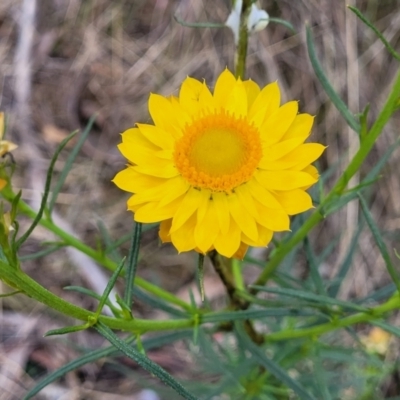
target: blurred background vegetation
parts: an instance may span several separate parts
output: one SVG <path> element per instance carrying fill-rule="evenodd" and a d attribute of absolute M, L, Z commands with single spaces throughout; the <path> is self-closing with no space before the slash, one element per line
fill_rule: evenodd
<path fill-rule="evenodd" d="M 127 195 L 116 188 L 110 181 L 125 163 L 115 146 L 121 141 L 119 133 L 138 122 L 148 122 L 147 100 L 150 92 L 166 95 L 176 94 L 183 79 L 188 76 L 206 80 L 212 88 L 216 76 L 226 67 L 233 69 L 234 42 L 230 29 L 193 29 L 178 25 L 173 15 L 189 22 L 224 22 L 230 11 L 230 0 L 39 0 L 32 15 L 28 1 L 0 0 L 0 109 L 8 115 L 8 138 L 20 146 L 14 153 L 17 169 L 12 181 L 15 187 L 23 190 L 22 198 L 37 206 L 41 196 L 47 167 L 56 147 L 71 131 L 84 128 L 93 114 L 98 116 L 58 199 L 57 209 L 59 224 L 96 248 L 103 242 L 119 240 L 132 231 L 132 217 L 126 210 Z M 342 0 L 263 0 L 258 3 L 270 16 L 287 20 L 294 26 L 296 33 L 274 23 L 250 38 L 246 76 L 262 85 L 278 80 L 284 100 L 299 99 L 300 110 L 316 116 L 312 140 L 328 146 L 318 166 L 321 173 L 325 171 L 324 184 L 329 188 L 357 149 L 358 139 L 331 103 L 317 80 L 309 62 L 305 42 L 305 23 L 311 25 L 319 58 L 332 84 L 354 114 L 371 105 L 369 117 L 373 120 L 385 100 L 398 65 L 371 30 L 365 27 L 346 7 L 347 3 L 358 7 L 397 49 L 400 37 L 400 0 L 363 0 L 346 2 Z M 104 341 L 89 330 L 67 337 L 43 339 L 44 332 L 66 323 L 61 317 L 20 295 L 0 300 L 0 400 L 18 400 L 38 379 L 76 357 L 83 349 L 101 347 Z M 324 256 L 318 268 L 325 280 L 335 277 L 352 245 L 352 266 L 340 288 L 339 299 L 365 298 L 390 283 L 380 252 L 369 231 L 362 228 L 358 204 L 354 201 L 318 226 L 309 237 L 313 253 Z M 325 379 L 337 388 L 337 399 L 400 399 L 400 375 L 394 363 L 399 355 L 399 341 L 379 337 L 375 341 L 384 343 L 383 352 L 374 355 L 375 364 L 355 351 L 361 342 L 351 331 L 335 335 L 324 350 L 330 354 L 322 369 L 331 371 Z M 177 398 L 124 357 L 85 366 L 46 388 L 38 399 L 150 400 L 159 398 L 144 388 L 161 389 L 160 400 Z M 96 307 L 93 299 L 62 290 L 67 285 L 78 285 L 100 290 L 108 275 L 73 250 L 62 249 L 46 258 L 25 260 L 23 269 L 50 290 L 89 309 Z M 139 275 L 187 299 L 190 288 L 195 288 L 195 254 L 178 254 L 169 246 L 160 246 L 155 227 L 143 234 Z M 149 351 L 148 356 L 179 378 L 200 383 L 218 383 L 225 364 L 235 364 L 227 353 L 218 366 L 207 343 L 200 349 L 189 342 L 178 341 L 173 344 Z M 394 247 L 400 251 L 400 206 L 399 151 L 395 149 L 377 181 L 367 193 L 371 209 L 392 255 Z M 367 173 L 396 141 L 399 134 L 399 116 L 395 115 L 387 126 L 353 185 Z M 282 269 L 298 281 L 306 280 L 309 274 L 307 253 L 300 250 Z M 220 305 L 224 303 L 224 291 L 212 269 L 206 268 L 205 289 L 210 303 Z M 39 251 L 43 242 L 56 240 L 42 228 L 38 228 L 23 249 L 25 256 Z M 137 299 L 135 310 L 137 316 L 156 318 L 163 315 Z M 317 379 L 315 362 L 304 358 L 299 369 L 309 379 Z M 373 334 L 369 326 L 356 326 L 357 335 L 372 340 Z M 246 268 L 246 280 L 251 283 L 260 267 L 248 264 Z M 256 249 L 249 254 L 261 262 L 268 257 L 268 250 Z M 56 163 L 56 174 L 62 170 L 68 151 Z M 393 314 L 392 325 L 399 325 L 398 315 Z M 216 334 L 216 343 L 227 340 Z"/>

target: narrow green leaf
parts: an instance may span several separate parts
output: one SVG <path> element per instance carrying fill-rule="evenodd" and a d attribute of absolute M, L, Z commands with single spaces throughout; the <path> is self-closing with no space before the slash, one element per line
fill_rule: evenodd
<path fill-rule="evenodd" d="M 102 220 L 98 220 L 97 223 L 98 229 L 101 236 L 102 242 L 101 251 L 105 254 L 109 255 L 109 256 L 113 261 L 117 262 L 122 259 L 122 257 L 120 253 L 116 247 L 113 247 L 111 251 L 107 251 L 108 248 L 112 247 L 113 243 L 113 242 L 105 225 Z M 105 248 L 106 250 L 103 249 Z"/>
<path fill-rule="evenodd" d="M 359 193 L 358 195 L 363 213 L 367 223 L 378 247 L 383 258 L 385 262 L 386 267 L 391 277 L 393 282 L 396 286 L 400 293 L 400 279 L 397 272 L 394 267 L 390 258 L 387 248 L 385 244 L 382 236 L 368 208 L 368 206 L 363 196 Z"/>
<path fill-rule="evenodd" d="M 132 235 L 133 234 L 129 233 L 122 236 L 118 239 L 108 245 L 107 246 L 105 250 L 105 254 L 109 254 L 111 252 L 115 249 L 119 247 L 123 244 L 127 242 L 131 239 Z M 142 227 L 142 233 L 146 232 L 159 226 L 159 224 L 157 223 L 150 223 L 143 226 Z"/>
<path fill-rule="evenodd" d="M 102 297 L 102 296 L 95 292 L 89 289 L 83 287 L 75 286 L 67 286 L 63 288 L 64 290 L 73 291 L 89 296 L 95 299 L 100 301 Z M 107 305 L 111 310 L 116 317 L 121 317 L 120 312 L 111 302 L 107 297 L 105 305 Z"/>
<path fill-rule="evenodd" d="M 49 215 L 51 215 L 56 201 L 59 193 L 71 168 L 74 161 L 81 148 L 86 140 L 89 133 L 92 127 L 96 117 L 96 114 L 90 118 L 82 134 L 79 138 L 76 144 L 70 153 L 67 159 L 64 167 L 53 189 L 51 198 L 48 205 Z"/>
<path fill-rule="evenodd" d="M 174 316 L 183 318 L 188 317 L 188 313 L 176 308 L 171 306 L 160 298 L 152 296 L 136 287 L 134 289 L 134 296 L 139 300 L 150 306 L 150 307 L 164 311 L 169 314 Z"/>
<path fill-rule="evenodd" d="M 362 312 L 369 312 L 369 308 L 360 306 L 353 303 L 325 296 L 314 294 L 309 292 L 292 289 L 273 288 L 269 288 L 262 286 L 250 286 L 253 288 L 257 289 L 257 291 L 260 291 L 282 295 L 310 301 L 323 305 L 329 305 L 341 307 Z"/>
<path fill-rule="evenodd" d="M 23 400 L 28 400 L 32 398 L 44 388 L 56 380 L 60 378 L 69 372 L 76 370 L 84 365 L 94 362 L 105 357 L 114 357 L 121 353 L 113 345 L 102 349 L 91 351 L 65 365 L 59 369 L 51 373 L 36 385 L 24 396 Z M 147 350 L 162 346 L 169 343 L 189 337 L 192 331 L 188 330 L 187 331 L 183 331 L 165 334 L 144 340 L 143 343 L 144 348 Z M 134 341 L 136 337 L 131 337 L 124 342 L 128 345 Z"/>
<path fill-rule="evenodd" d="M 376 34 L 381 41 L 392 56 L 399 61 L 400 61 L 400 54 L 396 52 L 390 44 L 385 38 L 382 34 L 356 7 L 348 6 L 350 5 L 346 6 L 365 24 Z"/>
<path fill-rule="evenodd" d="M 90 322 L 85 324 L 73 326 L 70 326 L 58 329 L 51 330 L 45 333 L 44 336 L 45 337 L 58 335 L 62 335 L 76 332 L 87 329 L 91 326 Z"/>
<path fill-rule="evenodd" d="M 280 381 L 293 390 L 298 397 L 302 400 L 315 400 L 314 396 L 307 392 L 298 382 L 291 378 L 285 370 L 276 363 L 270 359 L 265 356 L 263 349 L 253 343 L 248 336 L 244 329 L 242 324 L 238 323 L 235 323 L 235 327 L 237 332 L 238 338 L 242 346 L 247 349 L 256 360 L 262 366 Z"/>
<path fill-rule="evenodd" d="M 24 261 L 29 260 L 40 258 L 48 255 L 54 252 L 67 245 L 67 244 L 63 242 L 56 245 L 49 247 L 46 249 L 39 251 L 38 252 L 22 256 L 19 257 L 20 261 Z"/>
<path fill-rule="evenodd" d="M 270 17 L 269 20 L 270 23 L 275 23 L 280 24 L 284 26 L 290 30 L 293 34 L 297 34 L 297 32 L 291 23 L 285 20 L 278 18 L 276 18 Z"/>
<path fill-rule="evenodd" d="M 126 345 L 126 343 L 117 336 L 106 326 L 99 321 L 94 327 L 101 335 L 126 356 L 130 358 L 136 362 L 147 371 L 156 376 L 165 384 L 174 390 L 185 399 L 190 400 L 199 400 L 191 394 L 176 380 L 166 371 L 147 357 L 137 351 L 131 347 Z"/>
<path fill-rule="evenodd" d="M 342 115 L 348 124 L 355 132 L 360 133 L 360 125 L 355 119 L 353 115 L 347 107 L 343 101 L 333 88 L 325 74 L 319 61 L 316 55 L 315 49 L 312 36 L 311 28 L 307 24 L 306 29 L 306 35 L 308 52 L 311 63 L 315 73 L 317 77 L 331 101 Z"/>
<path fill-rule="evenodd" d="M 140 245 L 142 226 L 142 224 L 138 222 L 135 223 L 134 233 L 132 237 L 131 244 L 129 252 L 126 273 L 125 280 L 125 284 L 124 301 L 129 308 L 133 307 L 132 306 L 134 285 L 138 262 Z"/>
<path fill-rule="evenodd" d="M 267 309 L 257 309 L 243 310 L 228 312 L 217 312 L 213 313 L 205 314 L 201 316 L 201 323 L 213 323 L 231 321 L 249 320 L 260 319 L 270 317 L 276 317 L 299 316 L 307 316 L 316 315 L 313 313 L 301 310 L 285 308 L 269 308 Z"/>
<path fill-rule="evenodd" d="M 335 298 L 338 294 L 342 283 L 348 272 L 352 264 L 354 254 L 358 248 L 358 240 L 363 228 L 363 224 L 360 223 L 357 230 L 354 235 L 351 241 L 349 248 L 345 258 L 342 263 L 336 276 L 333 280 L 328 290 L 328 295 Z"/>
<path fill-rule="evenodd" d="M 50 192 L 50 188 L 54 167 L 55 164 L 59 155 L 63 149 L 72 138 L 76 135 L 77 130 L 69 135 L 61 142 L 51 160 L 47 174 L 46 179 L 45 185 L 44 192 L 41 204 L 36 216 L 31 225 L 28 229 L 19 239 L 14 245 L 17 251 L 20 247 L 28 238 L 40 221 L 43 215 L 44 211 L 46 207 L 48 197 Z"/>
<path fill-rule="evenodd" d="M 320 264 L 317 259 L 314 253 L 309 240 L 307 235 L 304 240 L 306 254 L 310 271 L 311 278 L 318 293 L 326 296 L 326 290 L 323 281 L 319 272 L 318 267 Z"/>
<path fill-rule="evenodd" d="M 102 310 L 108 299 L 110 293 L 115 284 L 116 281 L 119 275 L 123 268 L 125 262 L 125 258 L 124 258 L 117 267 L 113 273 L 100 299 L 100 301 L 95 314 L 95 317 L 98 317 L 101 313 Z"/>
<path fill-rule="evenodd" d="M 371 293 L 365 297 L 358 300 L 356 302 L 361 304 L 367 302 L 378 302 L 384 299 L 387 299 L 391 297 L 397 290 L 396 286 L 392 283 L 389 284 Z"/>

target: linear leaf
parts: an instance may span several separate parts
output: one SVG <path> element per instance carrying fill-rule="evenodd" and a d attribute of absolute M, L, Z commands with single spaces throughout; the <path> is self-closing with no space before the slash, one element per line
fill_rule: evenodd
<path fill-rule="evenodd" d="M 304 300 L 312 301 L 321 304 L 343 307 L 349 309 L 351 309 L 363 312 L 367 312 L 370 310 L 366 307 L 363 307 L 349 302 L 325 296 L 314 294 L 309 292 L 292 289 L 274 288 L 269 288 L 262 286 L 250 286 L 260 291 L 265 291 L 263 292 L 273 293 L 285 296 L 288 296 Z"/>
<path fill-rule="evenodd" d="M 310 26 L 306 26 L 306 35 L 308 52 L 311 64 L 317 77 L 331 101 L 342 115 L 348 124 L 355 132 L 360 133 L 360 126 L 346 105 L 340 97 L 333 88 L 325 74 L 319 61 L 316 54 L 314 45 Z"/>
<path fill-rule="evenodd" d="M 331 286 L 328 289 L 328 295 L 335 298 L 338 294 L 342 283 L 348 272 L 352 264 L 353 257 L 355 253 L 358 248 L 358 240 L 363 228 L 363 224 L 360 224 L 350 243 L 349 249 L 344 260 L 343 261 L 336 276 L 332 282 Z"/>
<path fill-rule="evenodd" d="M 136 362 L 147 371 L 156 376 L 165 384 L 170 387 L 187 400 L 199 400 L 190 393 L 176 380 L 166 371 L 157 364 L 144 355 L 138 352 L 131 347 L 126 345 L 126 343 L 117 336 L 106 326 L 99 321 L 94 327 L 98 332 L 114 346 L 125 355 Z"/>
<path fill-rule="evenodd" d="M 171 315 L 178 317 L 188 317 L 188 313 L 176 308 L 171 306 L 160 298 L 150 295 L 136 287 L 134 289 L 134 296 L 141 301 L 150 306 L 156 309 L 162 310 Z"/>
<path fill-rule="evenodd" d="M 49 210 L 49 214 L 51 215 L 53 209 L 59 193 L 62 187 L 75 159 L 81 148 L 86 140 L 89 133 L 95 120 L 96 116 L 92 116 L 88 122 L 82 134 L 79 138 L 76 144 L 70 153 L 67 159 L 63 169 L 53 189 L 51 198 L 50 199 L 48 208 Z"/>
<path fill-rule="evenodd" d="M 89 363 L 91 363 L 105 357 L 114 357 L 121 353 L 113 346 L 105 347 L 107 348 L 91 351 L 70 362 L 59 369 L 51 373 L 31 389 L 22 400 L 29 400 L 47 386 L 67 373 L 77 369 Z M 189 337 L 192 331 L 188 330 L 187 331 L 183 331 L 165 334 L 152 338 L 144 340 L 143 345 L 146 350 L 148 350 L 182 339 Z M 126 345 L 128 345 L 136 339 L 132 337 L 125 341 Z"/>
<path fill-rule="evenodd" d="M 50 192 L 50 188 L 54 167 L 55 164 L 59 155 L 68 142 L 76 135 L 77 131 L 74 131 L 69 135 L 60 143 L 55 152 L 51 160 L 47 174 L 46 179 L 44 191 L 40 207 L 37 213 L 35 218 L 30 226 L 24 234 L 15 243 L 15 250 L 17 251 L 20 247 L 27 239 L 40 221 L 43 215 L 44 211 L 46 207 L 48 197 Z"/>
<path fill-rule="evenodd" d="M 387 248 L 385 244 L 382 236 L 368 208 L 368 206 L 363 196 L 359 193 L 358 195 L 364 216 L 373 236 L 382 256 L 385 262 L 386 267 L 391 277 L 399 292 L 400 292 L 400 279 L 397 272 L 394 267 L 390 258 Z"/>
<path fill-rule="evenodd" d="M 290 388 L 298 395 L 300 399 L 305 400 L 315 400 L 314 396 L 309 393 L 296 381 L 289 376 L 286 371 L 273 361 L 265 356 L 263 349 L 253 343 L 245 332 L 242 324 L 236 323 L 235 325 L 237 332 L 239 340 L 244 348 L 246 348 L 258 362 L 261 365 L 273 375 L 280 381 Z"/>
<path fill-rule="evenodd" d="M 240 311 L 230 312 L 218 312 L 210 314 L 206 314 L 201 317 L 201 321 L 204 323 L 212 323 L 228 321 L 234 321 L 259 319 L 269 317 L 299 316 L 309 316 L 314 314 L 307 312 L 303 312 L 299 310 L 287 308 L 271 308 L 267 309 L 247 310 Z"/>
<path fill-rule="evenodd" d="M 285 20 L 278 18 L 269 17 L 269 22 L 280 24 L 284 26 L 289 29 L 292 33 L 297 34 L 296 30 L 295 29 L 291 23 Z"/>
<path fill-rule="evenodd" d="M 396 59 L 400 61 L 400 54 L 397 53 L 386 39 L 382 34 L 357 8 L 348 5 L 347 7 L 354 13 L 355 13 L 358 18 L 372 30 L 374 31 L 374 32 L 378 37 L 392 56 Z"/>
<path fill-rule="evenodd" d="M 133 295 L 134 283 L 137 269 L 139 253 L 140 244 L 142 228 L 142 224 L 139 222 L 135 223 L 134 233 L 132 237 L 128 258 L 126 272 L 125 280 L 125 284 L 124 301 L 128 307 L 132 306 Z"/>
<path fill-rule="evenodd" d="M 108 299 L 110 293 L 115 284 L 116 281 L 118 277 L 121 272 L 125 262 L 125 257 L 120 263 L 113 273 L 100 299 L 100 301 L 96 311 L 96 316 L 99 316 L 102 310 Z"/>

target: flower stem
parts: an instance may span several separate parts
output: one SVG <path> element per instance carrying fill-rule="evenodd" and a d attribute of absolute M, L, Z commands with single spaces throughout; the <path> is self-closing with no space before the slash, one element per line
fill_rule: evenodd
<path fill-rule="evenodd" d="M 235 279 L 233 273 L 233 260 L 229 258 L 224 257 L 213 250 L 209 254 L 212 263 L 221 280 L 225 287 L 230 300 L 230 308 L 235 309 L 233 310 L 246 309 L 251 304 L 239 296 L 235 283 Z M 254 328 L 252 323 L 250 320 L 246 320 L 244 325 L 247 333 L 254 343 L 258 344 L 262 344 L 264 340 L 263 336 L 258 333 Z M 229 327 L 231 330 L 231 323 Z"/>
<path fill-rule="evenodd" d="M 235 60 L 235 74 L 236 78 L 244 79 L 245 77 L 246 62 L 248 45 L 248 39 L 249 35 L 248 26 L 248 20 L 250 13 L 253 0 L 243 0 L 242 8 L 240 16 L 240 20 L 239 33 L 238 41 L 236 45 Z"/>

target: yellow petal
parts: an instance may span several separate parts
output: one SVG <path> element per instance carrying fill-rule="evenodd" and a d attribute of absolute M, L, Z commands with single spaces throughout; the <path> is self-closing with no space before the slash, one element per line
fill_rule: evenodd
<path fill-rule="evenodd" d="M 137 124 L 137 126 L 142 135 L 152 143 L 162 149 L 172 149 L 174 145 L 175 140 L 169 133 L 162 129 L 153 125 L 143 124 Z"/>
<path fill-rule="evenodd" d="M 203 89 L 203 83 L 191 77 L 187 77 L 183 83 L 182 83 L 179 95 L 179 101 L 181 105 L 189 114 L 194 115 L 198 112 L 199 108 L 199 102 L 200 94 Z"/>
<path fill-rule="evenodd" d="M 249 238 L 242 232 L 242 236 L 241 238 L 242 242 L 243 242 L 250 246 L 257 247 L 266 247 L 269 243 L 271 240 L 273 236 L 273 231 L 259 224 L 257 224 L 257 228 L 259 233 L 258 241 L 254 241 Z"/>
<path fill-rule="evenodd" d="M 208 205 L 209 199 L 210 201 L 211 194 L 210 190 L 205 189 L 201 189 L 201 199 L 197 212 L 197 219 L 198 223 L 202 223 L 207 211 Z"/>
<path fill-rule="evenodd" d="M 292 168 L 298 170 L 303 170 L 307 166 L 319 158 L 323 152 L 327 147 L 317 143 L 308 143 L 299 147 L 296 152 L 295 156 L 299 162 Z"/>
<path fill-rule="evenodd" d="M 228 196 L 228 204 L 229 210 L 234 220 L 241 230 L 251 239 L 256 241 L 258 237 L 258 233 L 256 223 L 254 219 L 246 210 L 241 204 L 236 194 L 232 194 Z"/>
<path fill-rule="evenodd" d="M 217 215 L 214 200 L 208 200 L 207 202 L 206 211 L 203 219 L 201 222 L 197 222 L 194 232 L 195 241 L 196 245 L 204 255 L 210 249 L 214 242 L 219 232 L 219 226 L 217 222 Z"/>
<path fill-rule="evenodd" d="M 177 199 L 163 207 L 160 207 L 158 202 L 153 202 L 147 203 L 137 208 L 134 214 L 135 221 L 145 223 L 153 223 L 172 218 L 180 204 L 181 200 Z"/>
<path fill-rule="evenodd" d="M 205 109 L 211 111 L 215 109 L 215 101 L 210 91 L 204 82 L 200 93 L 199 100 L 199 110 Z"/>
<path fill-rule="evenodd" d="M 239 247 L 237 251 L 232 255 L 232 258 L 238 259 L 242 261 L 247 251 L 249 246 L 245 243 L 241 242 Z"/>
<path fill-rule="evenodd" d="M 244 86 L 242 81 L 238 81 L 233 87 L 230 92 L 228 99 L 226 101 L 225 109 L 237 117 L 246 116 L 248 111 L 247 98 L 247 94 Z"/>
<path fill-rule="evenodd" d="M 159 151 L 160 147 L 157 146 L 145 137 L 137 127 L 133 128 L 130 128 L 124 131 L 121 135 L 122 140 L 122 144 L 123 144 L 128 147 L 137 145 L 145 148 L 149 151 Z"/>
<path fill-rule="evenodd" d="M 265 188 L 259 183 L 254 178 L 248 182 L 246 184 L 253 198 L 258 200 L 262 204 L 269 208 L 274 209 L 282 209 L 281 205 L 270 191 Z"/>
<path fill-rule="evenodd" d="M 186 222 L 195 212 L 199 207 L 201 203 L 202 199 L 202 195 L 201 190 L 197 190 L 192 187 L 188 191 L 183 198 L 181 204 L 173 218 L 171 229 L 171 233 L 177 230 L 186 223 Z"/>
<path fill-rule="evenodd" d="M 253 195 L 252 195 L 248 185 L 244 184 L 245 185 L 241 185 L 235 189 L 235 192 L 241 204 L 241 206 L 245 208 L 253 218 L 257 219 L 259 217 L 258 212 L 254 204 Z"/>
<path fill-rule="evenodd" d="M 193 250 L 196 246 L 194 235 L 194 231 L 196 224 L 196 214 L 192 214 L 190 218 L 188 218 L 182 226 L 178 229 L 174 231 L 170 230 L 170 235 L 172 243 L 176 247 L 179 252 Z"/>
<path fill-rule="evenodd" d="M 306 190 L 314 184 L 319 178 L 319 173 L 316 167 L 312 165 L 310 165 L 308 166 L 302 170 L 302 171 L 311 175 L 315 180 L 315 182 L 311 184 L 306 185 L 298 189 Z"/>
<path fill-rule="evenodd" d="M 281 140 L 281 139 L 288 129 L 293 122 L 297 114 L 298 108 L 298 101 L 292 101 L 287 103 L 282 106 L 274 113 L 264 121 L 260 128 L 263 145 L 268 146 L 276 143 Z"/>
<path fill-rule="evenodd" d="M 298 114 L 289 128 L 284 135 L 281 140 L 288 140 L 296 137 L 303 138 L 303 142 L 310 135 L 314 119 L 314 117 L 308 114 Z"/>
<path fill-rule="evenodd" d="M 123 142 L 125 143 L 121 143 L 117 146 L 122 155 L 132 163 L 143 166 L 158 166 L 162 168 L 173 163 L 172 159 L 165 158 L 161 158 L 156 156 L 157 152 L 153 151 L 149 151 L 147 148 L 137 144 L 129 143 Z"/>
<path fill-rule="evenodd" d="M 265 119 L 267 119 L 274 113 L 278 110 L 280 103 L 280 91 L 277 82 L 274 82 L 264 87 L 254 101 L 249 111 L 249 120 L 254 123 L 257 127 L 261 126 Z"/>
<path fill-rule="evenodd" d="M 164 243 L 171 242 L 170 233 L 169 234 L 170 230 L 172 221 L 172 219 L 166 219 L 168 220 L 161 221 L 159 231 L 159 236 L 162 242 Z"/>
<path fill-rule="evenodd" d="M 229 231 L 225 234 L 220 232 L 214 242 L 214 246 L 218 253 L 224 256 L 229 258 L 233 256 L 239 249 L 241 244 L 241 230 L 235 222 L 231 218 Z"/>
<path fill-rule="evenodd" d="M 312 199 L 310 195 L 304 191 L 299 189 L 295 189 L 290 191 L 275 192 L 275 196 L 282 205 L 284 209 L 288 215 L 293 215 L 301 213 L 313 208 Z"/>
<path fill-rule="evenodd" d="M 289 170 L 277 171 L 267 171 L 259 170 L 255 175 L 256 179 L 265 189 L 272 190 L 290 190 L 313 184 L 317 181 L 314 177 L 307 173 L 302 171 L 293 171 Z"/>
<path fill-rule="evenodd" d="M 160 207 L 162 207 L 172 201 L 183 195 L 189 190 L 190 186 L 185 180 L 180 177 L 177 178 L 179 179 L 174 178 L 174 183 L 173 187 L 169 190 L 167 189 L 160 202 Z"/>
<path fill-rule="evenodd" d="M 166 180 L 164 179 L 142 174 L 135 171 L 132 166 L 127 166 L 129 167 L 121 171 L 114 177 L 113 182 L 121 189 L 129 192 L 136 193 L 161 185 Z"/>
<path fill-rule="evenodd" d="M 178 118 L 176 118 L 174 113 L 174 109 L 170 101 L 166 98 L 160 95 L 151 93 L 149 100 L 149 111 L 155 125 L 160 128 L 168 132 L 177 140 L 182 134 L 181 129 L 181 125 Z"/>
<path fill-rule="evenodd" d="M 282 231 L 286 231 L 290 229 L 290 220 L 288 214 L 282 209 L 270 209 L 266 207 L 257 201 L 255 201 L 256 206 L 258 210 L 260 217 L 257 222 L 261 225 L 267 228 L 272 231 L 277 232 Z"/>
<path fill-rule="evenodd" d="M 215 84 L 214 95 L 215 103 L 216 107 L 224 108 L 228 101 L 230 97 L 231 93 L 237 82 L 237 81 L 233 74 L 226 68 L 219 76 Z"/>
<path fill-rule="evenodd" d="M 246 91 L 247 97 L 248 112 L 250 110 L 255 100 L 259 94 L 260 90 L 259 86 L 253 81 L 251 80 L 247 80 L 242 82 Z"/>
<path fill-rule="evenodd" d="M 154 165 L 148 166 L 150 165 L 136 165 L 132 167 L 137 172 L 161 178 L 172 178 L 180 175 L 179 172 L 170 160 L 156 159 L 154 161 Z"/>
<path fill-rule="evenodd" d="M 182 185 L 183 189 L 188 188 L 182 182 L 182 178 L 178 176 L 172 179 L 165 180 L 162 184 L 153 187 L 139 193 L 132 197 L 128 201 L 128 208 L 132 209 L 137 205 L 142 203 L 155 201 L 162 202 L 164 201 L 165 197 L 174 197 L 176 198 L 183 194 Z"/>
<path fill-rule="evenodd" d="M 272 170 L 281 170 L 285 169 L 302 170 L 308 165 L 310 164 L 320 157 L 326 146 L 314 143 L 308 143 L 299 146 L 294 150 L 283 157 L 277 160 L 273 161 L 267 161 L 264 159 L 260 162 L 259 167 L 263 169 Z"/>
<path fill-rule="evenodd" d="M 288 140 L 282 141 L 270 146 L 263 147 L 263 160 L 271 161 L 278 160 L 298 147 L 303 143 L 303 140 L 298 138 L 294 138 Z"/>
<path fill-rule="evenodd" d="M 213 199 L 215 203 L 217 214 L 217 218 L 221 232 L 225 235 L 228 233 L 231 218 L 229 213 L 228 206 L 227 194 L 220 192 L 215 192 L 217 193 L 213 193 Z"/>

